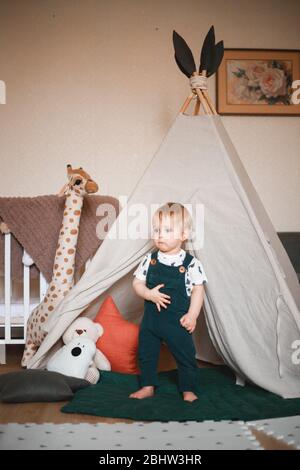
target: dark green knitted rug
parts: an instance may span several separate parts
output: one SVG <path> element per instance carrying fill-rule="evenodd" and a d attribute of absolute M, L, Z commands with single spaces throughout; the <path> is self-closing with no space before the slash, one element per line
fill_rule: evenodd
<path fill-rule="evenodd" d="M 240 420 L 246 421 L 295 415 L 300 415 L 300 398 L 294 399 L 284 399 L 274 394 L 252 385 L 242 387 L 235 384 L 235 378 L 231 371 L 225 366 L 198 370 L 199 379 L 198 394 L 199 398 L 191 403 L 183 400 L 177 386 L 177 370 L 159 373 L 159 386 L 156 390 L 155 396 L 143 399 L 128 398 L 129 394 L 139 389 L 138 375 L 130 375 L 113 372 L 101 372 L 101 377 L 99 383 L 76 392 L 72 400 L 62 408 L 62 412 L 71 413 L 91 414 L 104 417 L 123 418 L 148 421 L 167 421 Z"/>

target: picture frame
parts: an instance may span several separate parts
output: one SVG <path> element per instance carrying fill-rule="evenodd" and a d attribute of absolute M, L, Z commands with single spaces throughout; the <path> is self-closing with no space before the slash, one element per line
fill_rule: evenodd
<path fill-rule="evenodd" d="M 292 96 L 296 89 L 292 87 L 293 82 L 300 79 L 300 50 L 258 49 L 229 48 L 224 50 L 224 57 L 216 75 L 216 101 L 218 114 L 223 115 L 277 115 L 300 116 L 300 106 Z"/>

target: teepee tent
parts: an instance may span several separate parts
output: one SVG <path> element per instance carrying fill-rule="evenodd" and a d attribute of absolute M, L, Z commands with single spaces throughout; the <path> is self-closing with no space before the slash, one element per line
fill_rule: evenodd
<path fill-rule="evenodd" d="M 124 237 L 124 228 L 129 226 L 131 215 L 139 205 L 148 208 L 154 204 L 158 206 L 168 201 L 175 201 L 193 207 L 200 205 L 204 208 L 204 240 L 200 244 L 196 237 L 190 241 L 189 252 L 202 260 L 208 279 L 203 311 L 194 334 L 197 358 L 216 363 L 223 361 L 235 372 L 238 384 L 248 381 L 286 398 L 300 397 L 300 367 L 295 359 L 295 352 L 300 335 L 300 289 L 296 274 L 228 135 L 207 94 L 206 79 L 217 70 L 223 54 L 223 43 L 214 43 L 214 32 L 212 27 L 203 44 L 200 69 L 197 74 L 192 53 L 183 39 L 174 32 L 175 59 L 180 68 L 191 80 L 192 91 L 157 152 L 134 189 L 82 277 L 52 314 L 45 327 L 48 334 L 29 364 L 30 368 L 43 367 L 68 325 L 82 312 L 94 316 L 89 308 L 95 302 L 100 305 L 107 295 L 111 295 L 126 319 L 139 322 L 143 312 L 143 301 L 136 296 L 132 288 L 133 271 L 146 253 L 153 248 L 149 232 L 143 237 Z M 184 114 L 194 95 L 196 99 L 195 115 Z M 118 236 L 120 227 L 123 231 L 122 236 Z"/>

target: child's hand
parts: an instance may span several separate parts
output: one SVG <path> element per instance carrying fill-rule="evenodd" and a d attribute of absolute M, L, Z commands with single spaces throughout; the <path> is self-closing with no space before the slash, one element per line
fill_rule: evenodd
<path fill-rule="evenodd" d="M 195 330 L 196 324 L 196 318 L 192 315 L 188 313 L 187 313 L 181 317 L 180 322 L 183 327 L 190 333 L 191 333 Z"/>
<path fill-rule="evenodd" d="M 169 299 L 170 299 L 170 296 L 161 292 L 159 292 L 159 289 L 164 286 L 164 284 L 160 284 L 153 288 L 154 289 L 149 289 L 149 293 L 147 297 L 148 299 L 149 300 L 155 303 L 159 312 L 161 311 L 161 305 L 165 308 L 167 308 L 166 302 L 168 304 L 172 303 Z"/>

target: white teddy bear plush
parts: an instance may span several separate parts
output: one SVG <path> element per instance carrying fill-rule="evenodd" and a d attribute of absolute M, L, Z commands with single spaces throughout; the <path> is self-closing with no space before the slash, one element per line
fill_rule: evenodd
<path fill-rule="evenodd" d="M 103 333 L 103 327 L 98 323 L 96 323 L 87 317 L 78 317 L 67 329 L 62 338 L 65 345 L 54 354 L 48 362 L 46 369 L 77 377 L 84 378 L 93 384 L 98 382 L 100 374 L 98 369 L 107 371 L 111 370 L 110 362 L 100 350 L 96 348 L 96 342 Z"/>
<path fill-rule="evenodd" d="M 57 372 L 66 375 L 79 378 L 85 378 L 89 367 L 92 363 L 96 350 L 96 345 L 89 337 L 79 337 L 71 339 L 71 342 L 59 349 L 50 359 L 47 364 L 47 370 Z"/>

